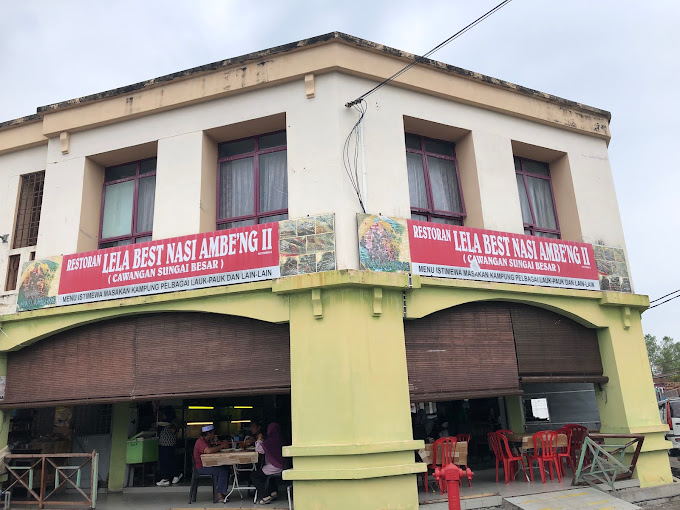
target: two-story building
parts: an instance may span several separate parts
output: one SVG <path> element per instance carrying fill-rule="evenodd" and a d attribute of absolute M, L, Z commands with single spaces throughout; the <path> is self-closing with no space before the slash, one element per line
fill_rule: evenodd
<path fill-rule="evenodd" d="M 640 320 L 649 298 L 634 293 L 625 255 L 625 242 L 607 153 L 610 113 L 435 61 L 424 61 L 358 103 L 365 115 L 346 105 L 412 61 L 415 56 L 340 33 L 332 33 L 97 94 L 38 108 L 37 114 L 0 124 L 0 236 L 0 333 L 1 371 L 6 383 L 0 406 L 0 444 L 28 445 L 59 420 L 73 423 L 72 449 L 86 437 L 103 452 L 101 471 L 113 492 L 126 484 L 126 443 L 133 419 L 140 431 L 150 411 L 170 405 L 183 423 L 185 446 L 203 421 L 220 421 L 220 432 L 236 435 L 255 408 L 265 420 L 281 420 L 292 441 L 283 451 L 294 463 L 283 477 L 293 481 L 297 508 L 417 508 L 417 475 L 425 469 L 413 459 L 422 442 L 413 437 L 412 412 L 423 407 L 433 424 L 445 422 L 485 442 L 487 410 L 513 431 L 534 430 L 547 404 L 551 429 L 576 420 L 606 432 L 645 434 L 635 474 L 643 487 L 671 483 L 664 424 L 660 423 Z M 568 394 L 582 398 L 587 411 L 582 417 Z M 483 399 L 481 420 L 470 410 Z"/>

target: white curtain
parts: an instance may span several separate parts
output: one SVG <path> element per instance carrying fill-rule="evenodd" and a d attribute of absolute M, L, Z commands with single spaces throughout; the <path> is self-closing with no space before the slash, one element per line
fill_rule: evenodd
<path fill-rule="evenodd" d="M 259 159 L 260 212 L 266 212 L 287 209 L 288 205 L 287 178 L 287 150 L 270 153 L 262 154 Z"/>
<path fill-rule="evenodd" d="M 533 224 L 533 220 L 530 207 L 529 202 L 526 191 L 523 175 L 517 174 L 516 173 L 516 177 L 520 201 L 522 216 L 524 224 Z"/>
<path fill-rule="evenodd" d="M 127 235 L 131 234 L 134 193 L 134 181 L 130 180 L 107 186 L 105 191 L 102 230 L 102 239 Z"/>
<path fill-rule="evenodd" d="M 427 158 L 434 209 L 442 211 L 462 213 L 462 203 L 460 197 L 455 165 L 454 161 L 427 156 Z"/>
<path fill-rule="evenodd" d="M 428 209 L 428 205 L 426 191 L 422 158 L 421 154 L 407 153 L 407 165 L 409 189 L 410 203 L 411 207 L 424 209 Z"/>
<path fill-rule="evenodd" d="M 139 179 L 138 194 L 137 217 L 136 232 L 147 232 L 152 231 L 153 226 L 156 176 L 152 176 Z"/>
<path fill-rule="evenodd" d="M 545 179 L 535 178 L 527 176 L 527 182 L 529 195 L 533 209 L 534 214 L 537 227 L 556 230 L 557 226 L 554 210 L 550 182 Z"/>
<path fill-rule="evenodd" d="M 220 218 L 229 218 L 247 215 L 254 214 L 254 185 L 253 158 L 245 158 L 226 162 L 221 164 L 220 175 L 220 185 L 219 212 Z"/>

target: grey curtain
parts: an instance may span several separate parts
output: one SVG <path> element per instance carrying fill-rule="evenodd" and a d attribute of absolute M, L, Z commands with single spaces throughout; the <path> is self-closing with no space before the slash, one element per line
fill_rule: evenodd
<path fill-rule="evenodd" d="M 259 162 L 260 212 L 266 212 L 278 210 L 287 209 L 288 205 L 287 178 L 287 150 L 275 152 L 260 155 Z"/>
<path fill-rule="evenodd" d="M 409 189 L 410 203 L 411 207 L 426 209 L 428 208 L 426 189 L 422 159 L 421 154 L 407 153 L 407 165 Z"/>
<path fill-rule="evenodd" d="M 454 161 L 427 156 L 427 159 L 434 209 L 443 211 L 462 213 L 462 202 L 460 196 L 455 164 Z"/>
<path fill-rule="evenodd" d="M 155 192 L 156 176 L 151 176 L 139 179 L 138 194 L 137 219 L 136 232 L 147 232 L 152 231 L 153 227 L 155 196 Z"/>
<path fill-rule="evenodd" d="M 254 214 L 254 197 L 253 192 L 254 186 L 253 157 L 225 162 L 221 164 L 220 173 L 220 185 L 219 212 L 220 218 L 229 218 L 247 215 Z"/>

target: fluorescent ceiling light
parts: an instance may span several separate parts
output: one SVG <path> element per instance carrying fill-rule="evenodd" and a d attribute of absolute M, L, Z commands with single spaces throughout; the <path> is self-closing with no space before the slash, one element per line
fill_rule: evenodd
<path fill-rule="evenodd" d="M 253 406 L 235 406 L 232 408 L 237 409 L 253 409 Z"/>
<path fill-rule="evenodd" d="M 250 423 L 250 420 L 237 420 L 235 421 L 230 421 L 230 423 Z"/>
<path fill-rule="evenodd" d="M 214 423 L 212 422 L 189 422 L 186 424 L 190 426 L 195 425 L 211 425 Z"/>
<path fill-rule="evenodd" d="M 214 408 L 214 406 L 189 406 L 188 409 L 193 410 L 213 410 Z"/>

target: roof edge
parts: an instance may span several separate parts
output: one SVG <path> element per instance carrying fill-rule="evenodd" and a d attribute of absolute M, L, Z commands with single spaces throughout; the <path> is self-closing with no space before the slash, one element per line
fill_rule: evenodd
<path fill-rule="evenodd" d="M 122 95 L 175 80 L 191 77 L 198 74 L 210 72 L 259 59 L 315 45 L 338 41 L 407 61 L 413 61 L 417 56 L 410 53 L 340 32 L 336 31 L 266 49 L 195 67 L 117 88 L 64 101 L 38 107 L 35 114 L 11 120 L 0 122 L 0 129 L 38 120 L 46 113 L 77 106 L 81 104 Z M 611 122 L 611 115 L 609 111 L 587 105 L 462 68 L 431 59 L 422 59 L 418 65 L 423 65 L 454 74 L 476 81 L 480 81 L 489 85 L 513 91 L 517 93 L 555 103 L 562 106 L 601 116 Z"/>

